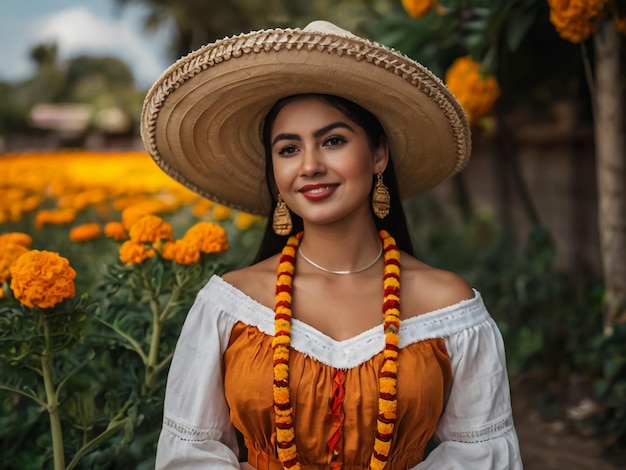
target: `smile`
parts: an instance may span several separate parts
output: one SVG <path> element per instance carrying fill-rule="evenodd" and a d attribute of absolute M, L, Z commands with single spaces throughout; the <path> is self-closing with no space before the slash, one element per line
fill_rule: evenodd
<path fill-rule="evenodd" d="M 324 199 L 328 197 L 333 194 L 338 185 L 332 184 L 328 185 L 320 184 L 314 185 L 307 185 L 303 187 L 299 190 L 301 194 L 305 197 L 310 200 L 319 200 Z"/>

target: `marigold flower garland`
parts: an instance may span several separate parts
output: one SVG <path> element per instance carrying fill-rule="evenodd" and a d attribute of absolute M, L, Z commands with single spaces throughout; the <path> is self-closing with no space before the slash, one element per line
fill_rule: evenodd
<path fill-rule="evenodd" d="M 300 233 L 289 238 L 282 252 L 277 271 L 275 315 L 275 334 L 272 343 L 273 351 L 273 393 L 277 440 L 277 454 L 285 469 L 294 470 L 301 470 L 296 445 L 293 412 L 289 389 L 289 363 L 292 310 L 291 312 L 293 278 L 295 270 L 295 254 L 304 233 Z M 383 244 L 384 258 L 384 274 L 383 281 L 384 295 L 383 304 L 385 344 L 379 382 L 379 410 L 377 418 L 377 430 L 369 468 L 376 470 L 382 470 L 388 461 L 391 445 L 392 436 L 397 416 L 397 382 L 400 317 L 399 303 L 400 275 L 400 253 L 393 238 L 387 231 L 380 231 L 379 235 Z"/>

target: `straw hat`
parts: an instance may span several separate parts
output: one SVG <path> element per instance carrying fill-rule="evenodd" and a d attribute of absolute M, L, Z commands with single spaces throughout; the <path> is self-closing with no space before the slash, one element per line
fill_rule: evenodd
<path fill-rule="evenodd" d="M 469 160 L 471 145 L 469 125 L 462 107 L 439 79 L 422 65 L 389 48 L 358 37 L 328 22 L 316 21 L 301 29 L 279 29 L 256 31 L 217 41 L 192 52 L 169 67 L 151 88 L 146 96 L 141 121 L 141 133 L 145 146 L 158 165 L 173 178 L 206 198 L 246 212 L 267 215 L 270 209 L 270 197 L 265 180 L 265 160 L 261 133 L 264 116 L 278 99 L 295 94 L 316 93 L 337 95 L 353 101 L 372 112 L 380 121 L 386 131 L 402 198 L 410 197 L 432 187 L 461 170 Z"/>

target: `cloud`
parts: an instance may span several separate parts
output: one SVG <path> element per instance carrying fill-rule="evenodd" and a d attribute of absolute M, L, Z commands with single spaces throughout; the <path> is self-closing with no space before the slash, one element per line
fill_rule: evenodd
<path fill-rule="evenodd" d="M 34 20 L 27 29 L 27 35 L 30 39 L 31 47 L 43 42 L 56 42 L 61 60 L 84 54 L 99 56 L 106 55 L 117 57 L 129 65 L 139 85 L 146 86 L 152 83 L 166 67 L 168 61 L 164 56 L 164 34 L 157 37 L 149 36 L 141 31 L 141 21 L 137 10 L 129 10 L 115 18 L 99 16 L 85 6 L 77 6 Z"/>

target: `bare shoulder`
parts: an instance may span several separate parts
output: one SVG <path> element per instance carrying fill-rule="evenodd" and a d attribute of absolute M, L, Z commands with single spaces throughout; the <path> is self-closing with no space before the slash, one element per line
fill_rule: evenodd
<path fill-rule="evenodd" d="M 277 255 L 260 262 L 251 266 L 228 272 L 222 276 L 223 280 L 233 286 L 258 302 L 264 305 L 271 307 L 274 301 L 274 290 L 276 279 L 276 269 L 278 261 Z"/>
<path fill-rule="evenodd" d="M 401 292 L 403 308 L 406 317 L 414 316 L 450 306 L 465 300 L 474 298 L 475 294 L 468 282 L 456 273 L 432 267 L 404 253 L 402 260 L 401 281 Z"/>

